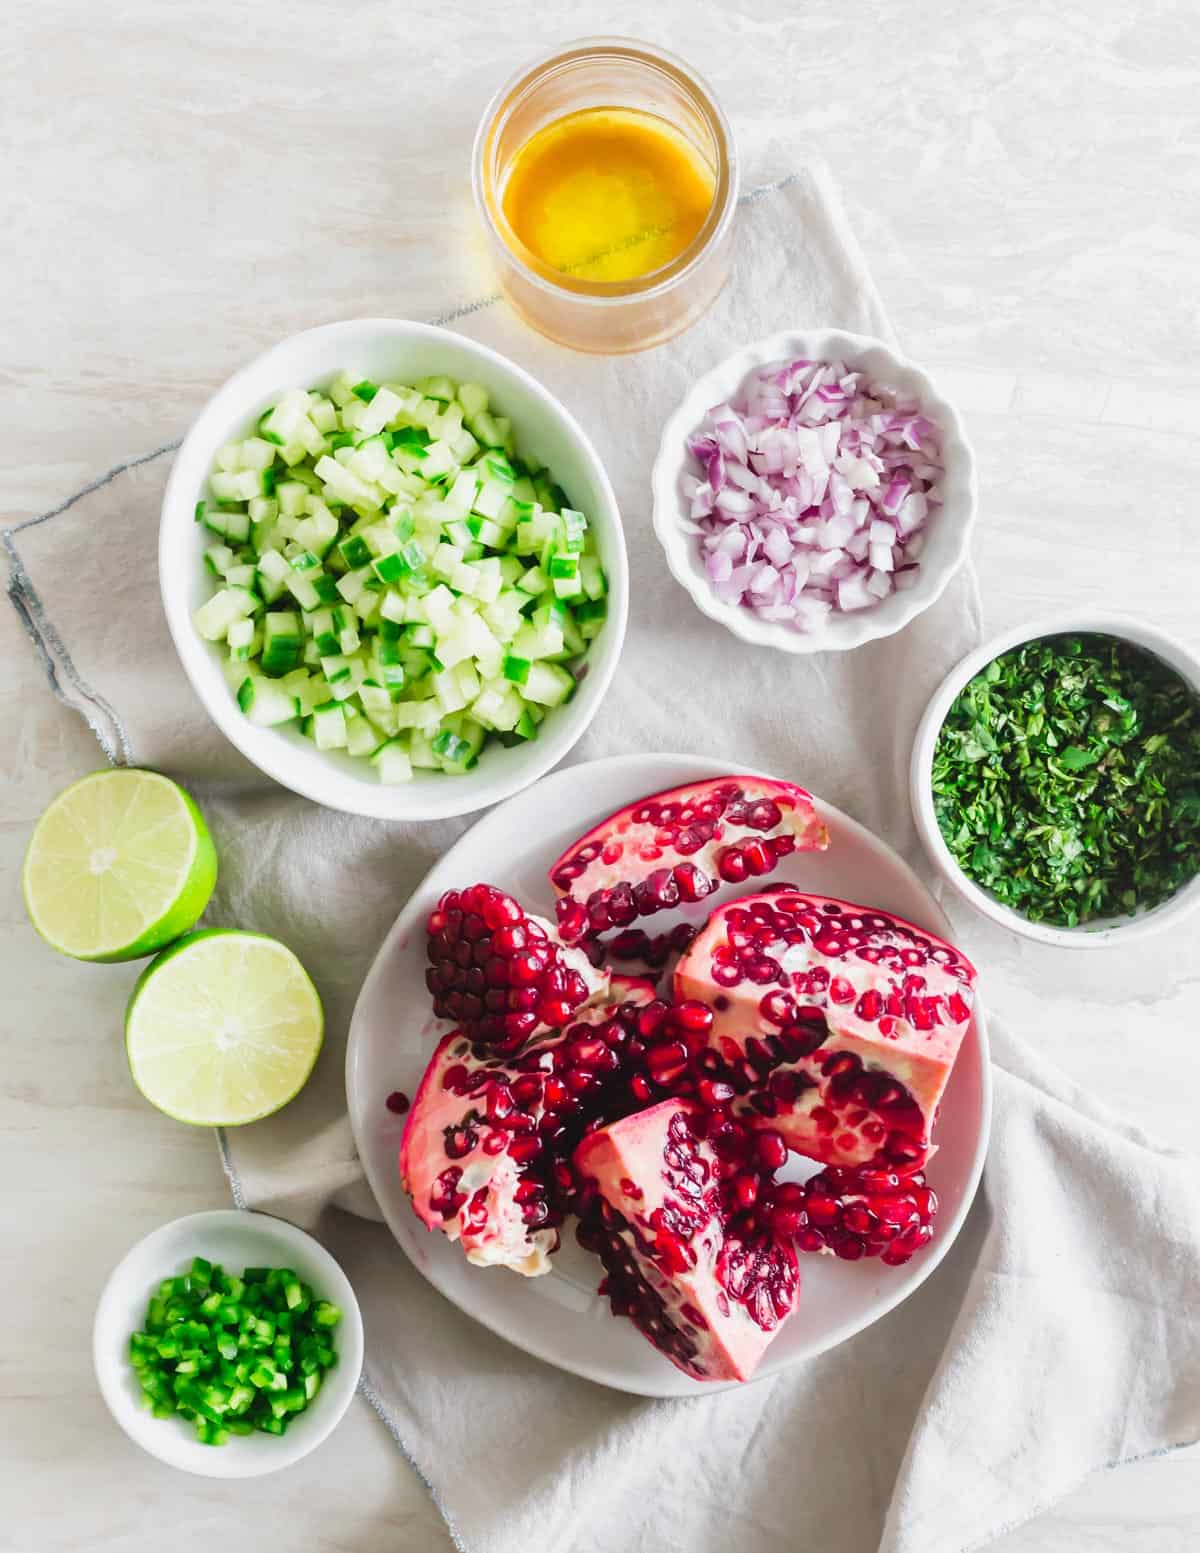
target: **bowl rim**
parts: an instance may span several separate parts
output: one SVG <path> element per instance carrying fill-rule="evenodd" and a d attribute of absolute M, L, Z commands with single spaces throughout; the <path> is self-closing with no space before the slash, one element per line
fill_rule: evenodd
<path fill-rule="evenodd" d="M 344 1416 L 358 1388 L 364 1357 L 364 1322 L 352 1284 L 338 1261 L 315 1237 L 287 1220 L 257 1210 L 231 1208 L 199 1211 L 162 1223 L 131 1246 L 112 1269 L 98 1298 L 92 1325 L 92 1360 L 99 1391 L 115 1422 L 132 1442 L 148 1454 L 179 1470 L 205 1477 L 236 1479 L 262 1476 L 297 1463 L 324 1442 Z M 337 1379 L 322 1387 L 312 1406 L 313 1423 L 302 1433 L 278 1441 L 279 1451 L 250 1453 L 240 1449 L 237 1436 L 219 1450 L 177 1433 L 151 1434 L 143 1438 L 130 1427 L 131 1418 L 145 1416 L 116 1379 L 125 1359 L 119 1352 L 115 1367 L 105 1328 L 124 1305 L 127 1283 L 142 1257 L 152 1252 L 158 1240 L 167 1245 L 185 1228 L 198 1239 L 235 1223 L 241 1229 L 249 1220 L 264 1243 L 284 1253 L 301 1251 L 321 1266 L 329 1298 L 339 1305 L 344 1317 L 339 1327 Z M 328 1416 L 317 1416 L 325 1398 L 324 1410 Z"/>
<path fill-rule="evenodd" d="M 627 550 L 619 505 L 606 469 L 592 441 L 570 410 L 528 371 L 504 355 L 456 331 L 418 321 L 365 316 L 321 325 L 284 337 L 242 365 L 217 388 L 198 413 L 176 453 L 162 499 L 158 538 L 159 591 L 168 628 L 185 676 L 209 717 L 242 757 L 286 789 L 338 811 L 396 821 L 427 821 L 472 813 L 500 801 L 531 784 L 563 760 L 586 731 L 608 691 L 622 651 L 627 626 L 629 583 Z M 597 651 L 588 655 L 589 674 L 551 729 L 523 747 L 528 762 L 517 762 L 503 779 L 489 774 L 483 765 L 446 783 L 383 785 L 349 777 L 330 762 L 315 776 L 293 771 L 288 740 L 277 736 L 251 754 L 245 744 L 247 724 L 231 695 L 218 695 L 203 671 L 211 647 L 196 634 L 184 590 L 188 581 L 171 546 L 192 527 L 195 500 L 217 451 L 219 428 L 239 401 L 249 398 L 247 385 L 272 358 L 306 345 L 331 354 L 328 368 L 314 370 L 314 377 L 335 371 L 338 343 L 372 335 L 402 343 L 449 341 L 520 384 L 543 413 L 558 421 L 577 447 L 597 493 L 597 510 L 610 542 L 606 560 L 609 612 Z"/>
<path fill-rule="evenodd" d="M 896 634 L 936 602 L 966 561 L 978 511 L 977 465 L 974 452 L 956 408 L 939 392 L 929 373 L 885 339 L 835 328 L 783 330 L 740 347 L 695 380 L 665 424 L 652 471 L 652 523 L 670 571 L 701 612 L 744 641 L 797 655 L 846 650 Z M 789 355 L 861 357 L 870 351 L 883 354 L 888 369 L 912 376 L 923 408 L 944 429 L 944 445 L 959 462 L 965 489 L 962 514 L 955 517 L 952 553 L 939 571 L 932 572 L 923 561 L 917 585 L 882 602 L 905 601 L 892 620 L 882 622 L 880 606 L 844 615 L 810 633 L 800 633 L 778 622 L 762 621 L 739 606 L 722 602 L 692 567 L 690 552 L 693 537 L 681 527 L 678 484 L 687 457 L 686 440 L 707 408 L 721 397 L 714 384 L 728 382 L 727 399 L 754 368 Z"/>
<path fill-rule="evenodd" d="M 969 878 L 957 863 L 943 839 L 933 805 L 931 771 L 937 738 L 953 700 L 968 682 L 998 656 L 1018 646 L 1048 636 L 1073 633 L 1115 636 L 1151 653 L 1175 671 L 1200 697 L 1200 657 L 1180 640 L 1156 626 L 1122 613 L 1080 606 L 1041 615 L 989 638 L 965 655 L 946 675 L 925 706 L 914 738 L 909 765 L 910 802 L 916 825 L 929 858 L 962 898 L 994 922 L 1023 937 L 1054 947 L 1087 950 L 1144 938 L 1174 924 L 1200 906 L 1200 871 L 1154 908 L 1123 919 L 1106 919 L 1101 925 L 1069 927 L 1029 921 Z"/>

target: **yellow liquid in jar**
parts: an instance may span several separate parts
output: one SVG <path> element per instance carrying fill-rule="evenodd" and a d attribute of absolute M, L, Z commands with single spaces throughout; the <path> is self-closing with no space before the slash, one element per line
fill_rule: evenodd
<path fill-rule="evenodd" d="M 566 115 L 537 131 L 517 152 L 503 191 L 503 211 L 518 239 L 546 265 L 568 276 L 595 282 L 619 282 L 637 279 L 671 262 L 694 240 L 711 208 L 715 185 L 714 171 L 685 136 L 658 115 L 630 109 L 590 108 Z"/>

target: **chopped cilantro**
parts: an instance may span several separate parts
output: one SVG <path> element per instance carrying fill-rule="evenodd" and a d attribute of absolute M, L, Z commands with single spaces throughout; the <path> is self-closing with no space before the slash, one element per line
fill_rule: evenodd
<path fill-rule="evenodd" d="M 956 697 L 939 734 L 932 766 L 932 787 L 939 828 L 960 867 L 998 900 L 1030 920 L 1070 926 L 1151 907 L 1166 899 L 1200 870 L 1200 700 L 1174 670 L 1141 649 L 1107 635 L 1065 635 L 1024 644 L 991 662 Z"/>

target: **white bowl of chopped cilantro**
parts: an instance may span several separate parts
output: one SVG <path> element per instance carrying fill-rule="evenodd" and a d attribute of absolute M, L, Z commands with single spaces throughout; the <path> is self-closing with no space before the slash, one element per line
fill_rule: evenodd
<path fill-rule="evenodd" d="M 988 641 L 957 664 L 932 698 L 917 732 L 909 773 L 914 817 L 929 855 L 956 891 L 991 919 L 1028 938 L 1060 947 L 1093 948 L 1130 940 L 1173 924 L 1200 903 L 1200 657 L 1156 627 L 1108 612 L 1072 612 L 1041 619 Z"/>
<path fill-rule="evenodd" d="M 232 377 L 202 410 L 176 457 L 162 507 L 158 558 L 164 611 L 185 672 L 209 715 L 243 755 L 284 786 L 335 809 L 386 819 L 425 820 L 467 813 L 497 802 L 535 781 L 565 756 L 594 717 L 617 665 L 626 623 L 628 578 L 620 516 L 609 480 L 585 432 L 557 400 L 516 364 L 453 331 L 401 320 L 363 319 L 320 327 L 285 339 Z"/>
<path fill-rule="evenodd" d="M 257 1477 L 295 1463 L 319 1445 L 343 1417 L 357 1388 L 363 1360 L 363 1323 L 355 1295 L 340 1265 L 314 1238 L 285 1221 L 264 1214 L 229 1209 L 192 1214 L 159 1227 L 131 1249 L 112 1273 L 98 1304 L 93 1331 L 93 1358 L 100 1390 L 116 1422 L 138 1446 L 172 1466 L 198 1475 L 227 1478 Z"/>

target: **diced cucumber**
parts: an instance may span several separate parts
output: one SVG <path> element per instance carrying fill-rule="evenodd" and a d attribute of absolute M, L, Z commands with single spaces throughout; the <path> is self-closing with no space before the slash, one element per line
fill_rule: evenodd
<path fill-rule="evenodd" d="M 413 385 L 414 389 L 426 397 L 449 403 L 456 398 L 456 389 L 452 380 L 444 376 L 432 376 L 416 380 Z"/>
<path fill-rule="evenodd" d="M 254 620 L 250 618 L 244 618 L 233 622 L 228 628 L 227 639 L 231 659 L 238 662 L 247 662 L 261 649 L 262 639 Z"/>
<path fill-rule="evenodd" d="M 230 624 L 253 614 L 261 607 L 261 600 L 247 589 L 240 587 L 225 587 L 194 612 L 193 621 L 199 634 L 207 640 L 216 641 L 224 639 Z"/>
<path fill-rule="evenodd" d="M 522 627 L 513 637 L 510 644 L 512 654 L 518 658 L 531 660 L 553 658 L 563 651 L 564 641 L 562 630 L 558 627 L 550 624 L 535 625 L 531 623 Z"/>
<path fill-rule="evenodd" d="M 488 404 L 487 392 L 480 385 L 472 383 L 463 383 L 458 385 L 455 396 L 462 407 L 465 416 L 472 416 L 485 412 Z"/>
<path fill-rule="evenodd" d="M 252 724 L 262 727 L 276 726 L 293 719 L 300 714 L 300 706 L 297 698 L 281 686 L 261 677 L 250 675 L 244 679 L 237 692 L 238 705 Z"/>
<path fill-rule="evenodd" d="M 529 674 L 522 688 L 524 700 L 548 707 L 557 706 L 565 702 L 574 691 L 576 684 L 574 677 L 555 663 L 537 662 L 531 665 Z"/>
<path fill-rule="evenodd" d="M 580 561 L 580 577 L 584 592 L 589 600 L 598 600 L 606 596 L 607 590 L 607 583 L 603 569 L 598 558 L 593 555 L 584 555 Z"/>
<path fill-rule="evenodd" d="M 581 637 L 585 643 L 593 640 L 603 626 L 607 611 L 606 599 L 588 600 L 578 605 L 575 610 L 575 621 Z"/>
<path fill-rule="evenodd" d="M 349 755 L 360 758 L 372 755 L 383 742 L 383 736 L 367 715 L 359 714 L 347 724 L 347 751 Z"/>
<path fill-rule="evenodd" d="M 413 769 L 408 750 L 401 739 L 393 739 L 379 747 L 369 758 L 381 782 L 391 785 L 412 780 Z"/>
<path fill-rule="evenodd" d="M 316 708 L 310 718 L 312 738 L 319 749 L 326 750 L 346 748 L 348 742 L 345 715 L 342 707 L 335 703 L 327 703 Z"/>
<path fill-rule="evenodd" d="M 225 578 L 228 569 L 235 564 L 235 553 L 229 546 L 223 544 L 208 546 L 204 552 L 206 563 L 210 571 L 217 577 Z"/>
<path fill-rule="evenodd" d="M 299 666 L 304 652 L 304 640 L 300 618 L 295 611 L 285 610 L 267 613 L 263 619 L 263 646 L 261 663 L 263 672 L 273 677 L 280 677 Z"/>
<path fill-rule="evenodd" d="M 392 710 L 398 729 L 412 729 L 427 732 L 435 728 L 440 724 L 443 714 L 440 703 L 434 698 L 420 700 L 402 701 L 396 704 Z"/>

